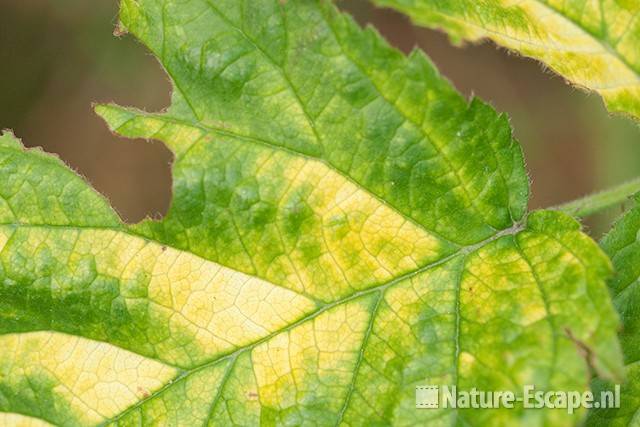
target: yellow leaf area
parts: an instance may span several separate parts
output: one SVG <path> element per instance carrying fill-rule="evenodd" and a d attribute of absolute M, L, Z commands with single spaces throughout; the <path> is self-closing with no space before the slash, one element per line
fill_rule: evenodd
<path fill-rule="evenodd" d="M 574 220 L 558 212 L 526 212 L 528 184 L 521 152 L 505 117 L 477 99 L 463 99 L 420 51 L 407 56 L 389 47 L 374 30 L 361 28 L 327 1 L 288 0 L 122 0 L 119 25 L 142 41 L 160 60 L 174 84 L 171 107 L 160 114 L 103 104 L 95 109 L 113 131 L 127 137 L 160 140 L 173 151 L 173 200 L 165 218 L 125 225 L 106 201 L 61 161 L 38 150 L 27 150 L 10 134 L 0 135 L 0 413 L 12 423 L 44 422 L 64 426 L 107 425 L 139 426 L 258 425 L 564 425 L 581 423 L 585 411 L 541 410 L 416 409 L 416 385 L 443 385 L 519 392 L 526 383 L 548 390 L 588 390 L 591 373 L 616 379 L 624 372 L 616 332 L 618 323 L 605 283 L 612 270 L 607 258 Z"/>
<path fill-rule="evenodd" d="M 598 249 L 589 245 L 575 254 L 570 246 L 587 239 L 572 225 L 569 230 L 514 229 L 375 286 L 325 303 L 194 256 L 120 231 L 57 229 L 4 226 L 2 230 L 2 260 L 14 259 L 5 277 L 57 267 L 46 288 L 38 284 L 37 273 L 23 296 L 32 303 L 48 301 L 48 309 L 38 315 L 50 330 L 18 331 L 0 337 L 1 387 L 12 408 L 59 425 L 92 425 L 113 421 L 124 425 L 144 423 L 190 425 L 321 423 L 384 419 L 376 408 L 383 402 L 397 408 L 396 422 L 402 424 L 429 420 L 446 425 L 452 420 L 447 411 L 415 411 L 414 390 L 417 384 L 457 384 L 462 388 L 481 381 L 508 389 L 516 382 L 572 387 L 587 378 L 586 365 L 568 362 L 578 357 L 573 341 L 557 333 L 558 324 L 581 336 L 594 336 L 589 345 L 601 346 L 599 319 L 575 321 L 577 314 L 572 307 L 594 307 L 593 272 L 583 269 L 583 258 Z M 89 297 L 81 302 L 93 313 L 73 321 L 70 316 L 83 310 L 69 301 L 88 293 Z M 604 372 L 615 365 L 603 349 L 604 358 L 597 361 Z M 567 420 L 565 413 L 557 413 L 558 420 Z M 558 216 L 562 214 L 541 213 L 536 216 Z M 16 298 L 14 315 L 20 316 Z M 572 286 L 561 285 L 570 277 Z"/>
<path fill-rule="evenodd" d="M 475 41 L 486 38 L 519 53 L 539 60 L 573 84 L 600 93 L 610 111 L 640 118 L 640 12 L 640 2 L 633 0 L 622 1 L 614 0 L 529 0 L 519 1 L 509 0 L 487 1 L 461 0 L 434 1 L 424 0 L 376 0 L 376 4 L 395 8 L 407 14 L 418 24 L 447 31 L 456 42 L 464 40 Z"/>

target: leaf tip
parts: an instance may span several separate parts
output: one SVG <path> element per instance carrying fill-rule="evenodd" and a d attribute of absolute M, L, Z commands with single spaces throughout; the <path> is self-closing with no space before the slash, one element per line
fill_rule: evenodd
<path fill-rule="evenodd" d="M 93 104 L 94 111 L 99 117 L 103 119 L 111 131 L 116 133 L 128 122 L 134 118 L 134 114 L 127 110 L 114 104 Z"/>
<path fill-rule="evenodd" d="M 121 37 L 129 33 L 128 32 L 128 31 L 122 22 L 118 22 L 114 29 L 113 34 L 116 37 Z"/>

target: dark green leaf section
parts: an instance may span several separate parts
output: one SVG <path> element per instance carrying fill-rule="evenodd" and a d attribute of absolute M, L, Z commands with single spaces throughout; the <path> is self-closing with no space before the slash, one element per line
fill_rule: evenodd
<path fill-rule="evenodd" d="M 612 259 L 616 273 L 615 279 L 611 281 L 610 286 L 613 297 L 614 304 L 621 317 L 622 325 L 619 335 L 624 354 L 626 367 L 626 381 L 622 386 L 621 400 L 619 409 L 612 408 L 592 411 L 589 418 L 589 425 L 634 426 L 640 421 L 640 273 L 640 208 L 637 204 L 640 198 L 636 195 L 636 206 L 623 216 L 614 226 L 610 233 L 603 238 L 601 245 Z M 593 388 L 597 392 L 604 390 L 613 389 L 613 385 L 600 381 L 596 381 Z"/>

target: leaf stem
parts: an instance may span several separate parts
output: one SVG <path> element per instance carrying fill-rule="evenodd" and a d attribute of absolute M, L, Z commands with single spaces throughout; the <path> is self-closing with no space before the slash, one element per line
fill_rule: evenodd
<path fill-rule="evenodd" d="M 623 203 L 636 193 L 640 191 L 640 177 L 639 177 L 606 190 L 601 191 L 567 203 L 556 206 L 553 209 L 559 210 L 576 217 L 587 217 L 616 205 Z"/>

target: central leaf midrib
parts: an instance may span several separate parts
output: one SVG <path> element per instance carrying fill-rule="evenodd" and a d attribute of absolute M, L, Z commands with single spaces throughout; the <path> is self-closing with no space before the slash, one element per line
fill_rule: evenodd
<path fill-rule="evenodd" d="M 330 303 L 317 304 L 317 309 L 303 316 L 297 320 L 278 330 L 274 331 L 255 341 L 226 353 L 221 354 L 209 361 L 187 369 L 173 365 L 157 358 L 152 358 L 167 366 L 171 366 L 178 370 L 179 374 L 164 386 L 111 419 L 105 420 L 104 425 L 121 418 L 142 405 L 147 401 L 154 399 L 175 383 L 184 379 L 197 372 L 227 360 L 233 360 L 243 353 L 250 351 L 259 345 L 270 340 L 281 333 L 285 333 L 311 320 L 336 307 L 373 294 L 378 291 L 382 300 L 385 291 L 395 285 L 420 274 L 426 271 L 444 264 L 460 256 L 465 256 L 504 236 L 516 234 L 523 228 L 518 224 L 510 228 L 497 233 L 477 244 L 461 247 L 453 253 L 395 278 L 382 284 L 350 294 Z M 111 231 L 121 233 L 152 243 L 163 246 L 172 247 L 163 242 L 140 235 L 124 226 L 111 227 L 107 226 L 73 225 L 29 224 L 19 223 L 2 223 L 0 226 L 15 228 L 32 228 Z M 144 357 L 150 357 L 106 340 L 105 342 L 111 345 L 122 348 Z M 372 313 L 369 326 L 371 329 L 376 317 Z M 295 292 L 288 288 L 274 284 L 271 285 Z M 177 251 L 192 254 L 179 248 L 172 248 Z M 222 382 L 219 387 L 225 387 Z M 344 405 L 349 405 L 347 400 Z"/>
<path fill-rule="evenodd" d="M 226 353 L 222 353 L 212 360 L 191 368 L 183 370 L 171 381 L 166 385 L 146 398 L 141 400 L 113 418 L 104 421 L 101 426 L 117 420 L 161 394 L 169 387 L 177 382 L 182 380 L 197 372 L 211 367 L 226 360 L 234 360 L 242 354 L 270 340 L 281 333 L 285 333 L 311 320 L 336 307 L 380 291 L 381 300 L 386 290 L 406 280 L 451 261 L 461 256 L 466 256 L 505 236 L 514 235 L 524 230 L 524 226 L 518 223 L 512 227 L 495 234 L 479 243 L 461 248 L 456 252 L 437 261 L 430 263 L 410 272 L 395 278 L 383 284 L 353 293 L 340 299 L 322 306 L 286 326 L 267 335 L 249 344 Z M 371 326 L 376 319 L 372 315 L 369 320 Z M 218 387 L 224 387 L 225 383 L 221 383 Z M 455 288 L 460 288 L 458 283 Z"/>

